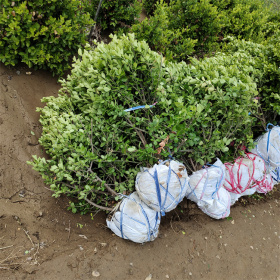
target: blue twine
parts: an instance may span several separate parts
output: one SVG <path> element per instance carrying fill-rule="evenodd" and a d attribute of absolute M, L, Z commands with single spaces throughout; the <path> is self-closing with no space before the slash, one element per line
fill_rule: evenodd
<path fill-rule="evenodd" d="M 211 198 L 214 199 L 214 195 L 217 193 L 220 188 L 222 183 L 225 176 L 225 175 L 222 168 L 220 166 L 214 165 L 208 163 L 203 166 L 204 167 L 207 173 L 207 175 L 206 180 L 204 185 L 202 193 L 202 197 L 200 198 L 198 198 L 195 192 L 195 187 L 193 190 L 190 184 L 188 181 L 188 185 L 191 191 L 187 196 L 188 199 L 191 194 L 193 194 L 198 200 L 202 200 L 202 198 L 205 192 L 206 188 L 206 187 L 208 184 L 209 173 L 208 172 L 207 166 L 212 166 L 220 169 L 222 174 L 220 179 L 219 180 L 216 184 L 215 189 L 211 195 Z"/>
<path fill-rule="evenodd" d="M 175 160 L 173 156 L 172 157 L 172 153 L 169 147 L 168 148 L 169 153 L 168 157 L 173 160 Z"/>
<path fill-rule="evenodd" d="M 268 166 L 271 166 L 270 162 L 270 158 L 268 153 L 269 153 L 270 146 L 271 146 L 276 150 L 277 150 L 275 146 L 274 145 L 270 143 L 270 135 L 273 128 L 274 127 L 276 126 L 272 125 L 274 124 L 268 123 L 266 129 L 267 133 L 268 131 L 267 145 L 266 150 L 267 148 L 267 159 L 265 159 L 263 155 L 260 152 L 258 148 L 258 144 L 256 144 L 256 148 L 258 156 L 260 156 Z M 260 139 L 261 139 L 262 136 L 261 136 L 254 142 L 256 142 Z M 272 126 L 272 128 L 269 128 L 269 126 Z M 277 164 L 280 163 L 280 162 L 277 162 Z M 279 154 L 279 151 L 278 152 Z"/>
<path fill-rule="evenodd" d="M 146 108 L 147 105 L 142 105 L 143 106 L 139 106 L 133 107 L 125 110 L 123 111 L 128 112 L 140 109 Z M 153 103 L 155 104 L 149 105 L 148 106 L 151 108 L 157 104 L 157 102 Z"/>
<path fill-rule="evenodd" d="M 269 130 L 269 126 L 275 127 L 274 126 L 274 125 L 270 123 L 268 123 L 266 127 L 266 131 L 271 130 L 270 128 Z"/>
<path fill-rule="evenodd" d="M 272 179 L 277 183 L 280 182 L 280 167 L 277 167 L 276 169 L 271 172 Z"/>

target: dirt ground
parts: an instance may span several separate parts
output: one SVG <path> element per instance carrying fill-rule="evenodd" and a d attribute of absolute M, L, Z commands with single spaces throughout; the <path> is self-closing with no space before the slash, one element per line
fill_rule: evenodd
<path fill-rule="evenodd" d="M 72 280 L 104 279 L 113 280 L 178 279 L 216 279 L 249 279 L 280 279 L 280 231 L 279 214 L 280 192 L 279 187 L 271 194 L 260 200 L 246 199 L 232 207 L 230 215 L 233 219 L 215 220 L 205 215 L 192 203 L 184 200 L 177 209 L 162 219 L 159 237 L 153 242 L 142 245 L 123 240 L 113 234 L 106 226 L 104 212 L 94 216 L 74 214 L 66 210 L 69 201 L 66 197 L 54 199 L 51 192 L 43 182 L 40 176 L 27 165 L 26 161 L 31 159 L 32 154 L 42 155 L 43 151 L 37 142 L 40 135 L 39 114 L 34 110 L 41 105 L 40 99 L 45 96 L 56 95 L 60 86 L 56 78 L 43 71 L 31 71 L 24 67 L 10 69 L 0 64 L 0 237 L 0 279 L 61 280 Z M 99 272 L 100 276 L 94 278 L 93 273 Z"/>

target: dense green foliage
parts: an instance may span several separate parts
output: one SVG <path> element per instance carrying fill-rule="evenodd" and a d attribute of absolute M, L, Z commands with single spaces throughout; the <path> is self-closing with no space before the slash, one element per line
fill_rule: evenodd
<path fill-rule="evenodd" d="M 160 2 L 160 0 L 142 0 L 143 8 L 144 8 L 146 13 L 148 14 L 146 15 L 153 15 L 156 9 L 158 2 Z M 164 0 L 165 3 L 170 3 L 170 0 Z"/>
<path fill-rule="evenodd" d="M 280 45 L 280 33 L 278 30 L 264 45 L 242 40 L 234 40 L 230 37 L 228 43 L 224 46 L 224 51 L 230 54 L 234 54 L 238 52 L 246 54 L 249 58 L 247 63 L 254 69 L 250 75 L 256 80 L 258 92 L 258 96 L 255 102 L 260 103 L 259 109 L 256 115 L 259 121 L 259 125 L 261 125 L 264 129 L 267 123 L 275 123 L 276 120 L 280 121 L 280 53 L 279 49 Z"/>
<path fill-rule="evenodd" d="M 194 47 L 197 41 L 186 37 L 186 28 L 173 30 L 170 27 L 171 22 L 170 20 L 170 16 L 168 12 L 168 7 L 163 1 L 159 1 L 157 8 L 153 17 L 144 19 L 141 23 L 133 25 L 130 32 L 133 32 L 138 40 L 143 40 L 149 43 L 150 48 L 155 51 L 161 52 L 165 58 L 169 59 L 173 59 L 178 61 L 182 60 L 186 60 L 194 51 Z"/>
<path fill-rule="evenodd" d="M 274 33 L 280 26 L 279 13 L 273 13 L 270 6 L 266 4 L 263 0 L 190 0 L 186 1 L 182 0 L 173 0 L 168 5 L 163 1 L 157 1 L 148 2 L 155 10 L 150 18 L 132 27 L 131 31 L 136 33 L 137 38 L 146 40 L 152 48 L 156 44 L 158 49 L 165 54 L 173 54 L 173 59 L 179 61 L 182 59 L 186 60 L 189 56 L 184 56 L 184 54 L 178 55 L 174 49 L 179 50 L 186 49 L 185 54 L 200 57 L 212 55 L 219 50 L 221 44 L 226 36 L 234 36 L 240 39 L 250 40 L 254 42 L 261 43 Z M 168 45 L 165 38 L 169 38 L 171 43 Z M 164 45 L 164 51 L 161 50 Z M 173 37 L 169 34 L 174 34 Z"/>
<path fill-rule="evenodd" d="M 151 166 L 160 159 L 166 159 L 169 154 L 168 147 L 176 158 L 184 162 L 190 171 L 199 168 L 207 161 L 211 161 L 217 156 L 230 160 L 238 152 L 240 145 L 252 143 L 252 126 L 255 120 L 249 113 L 256 114 L 258 105 L 253 99 L 257 94 L 257 86 L 252 75 L 255 71 L 250 62 L 251 57 L 242 51 L 227 55 L 221 53 L 215 57 L 200 61 L 193 59 L 191 64 L 165 62 L 160 55 L 150 50 L 147 43 L 136 41 L 131 33 L 130 36 L 114 37 L 110 44 L 98 44 L 95 50 L 80 52 L 81 58 L 75 62 L 71 75 L 61 83 L 63 87 L 58 98 L 52 97 L 43 98 L 47 105 L 40 110 L 43 131 L 40 142 L 50 156 L 50 160 L 34 156 L 33 168 L 41 173 L 46 183 L 50 185 L 56 197 L 63 193 L 79 198 L 79 202 L 71 204 L 72 210 L 86 212 L 90 206 L 90 201 L 102 206 L 111 206 L 113 197 L 110 188 L 119 193 L 133 192 L 135 176 L 141 166 Z M 129 112 L 123 110 L 145 104 L 145 108 Z M 160 143 L 165 140 L 166 146 L 159 152 Z M 152 108 L 148 106 L 157 102 Z"/>
<path fill-rule="evenodd" d="M 70 69 L 71 58 L 86 41 L 86 28 L 93 23 L 88 13 L 85 13 L 84 8 L 80 1 L 76 0 L 64 0 L 66 1 L 52 0 L 45 1 L 41 0 L 23 1 L 17 0 L 13 1 L 3 0 L 0 5 L 0 61 L 8 65 L 14 65 L 20 62 L 26 63 L 29 67 L 49 69 L 56 74 L 62 74 L 65 70 Z"/>
<path fill-rule="evenodd" d="M 107 1 L 103 0 L 101 8 L 97 20 L 97 24 L 100 25 L 103 30 L 109 29 L 114 30 L 118 27 L 123 27 L 131 25 L 135 23 L 139 17 L 141 10 L 141 3 L 137 0 L 113 0 Z M 89 11 L 93 19 L 94 19 L 97 8 L 100 0 L 83 0 L 87 5 L 87 11 Z"/>

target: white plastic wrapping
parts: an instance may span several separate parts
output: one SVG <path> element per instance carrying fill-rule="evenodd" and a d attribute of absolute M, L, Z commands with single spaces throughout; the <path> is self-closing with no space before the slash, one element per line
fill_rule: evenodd
<path fill-rule="evenodd" d="M 135 192 L 128 197 L 124 197 L 120 203 L 116 207 L 112 217 L 106 220 L 108 228 L 109 228 L 118 236 L 122 238 L 130 240 L 137 243 L 142 243 L 154 240 L 157 236 L 160 223 L 160 213 L 152 209 L 139 199 L 138 194 Z"/>
<path fill-rule="evenodd" d="M 152 168 L 143 168 L 143 170 L 137 174 L 135 187 L 140 199 L 144 201 L 147 205 L 156 211 L 161 212 L 162 216 L 166 212 L 168 212 L 176 208 L 177 204 L 181 202 L 184 197 L 186 193 L 187 187 L 187 183 L 189 179 L 185 166 L 181 163 L 175 160 L 171 160 L 159 164 L 155 164 Z"/>
<path fill-rule="evenodd" d="M 225 180 L 224 185 L 225 189 L 232 193 L 238 194 L 242 194 L 248 189 L 253 188 L 261 182 L 266 174 L 266 170 L 265 163 L 262 158 L 256 155 L 251 153 L 247 153 L 245 157 L 240 157 L 236 159 L 234 163 L 225 163 L 226 170 L 225 175 Z"/>
<path fill-rule="evenodd" d="M 202 211 L 213 218 L 218 219 L 227 217 L 230 213 L 230 195 L 222 186 L 224 182 L 225 168 L 224 164 L 218 159 L 212 166 L 195 172 L 191 175 L 188 183 L 188 187 L 186 197 L 191 200 L 197 203 L 197 204 Z"/>
<path fill-rule="evenodd" d="M 206 214 L 211 217 L 215 219 L 222 219 L 228 217 L 230 213 L 231 198 L 229 192 L 222 187 L 221 187 L 214 196 L 210 204 L 209 201 L 206 204 L 203 200 L 199 200 L 198 203 L 199 208 Z"/>
<path fill-rule="evenodd" d="M 280 183 L 280 167 L 277 167 L 277 168 L 271 171 L 270 174 L 273 180 L 274 185 L 276 185 Z"/>
<path fill-rule="evenodd" d="M 263 135 L 258 138 L 255 142 L 255 147 L 250 151 L 255 154 L 256 154 L 262 158 L 265 162 L 268 168 L 274 169 L 280 166 L 280 127 L 278 126 L 274 126 L 268 123 L 267 130 L 267 132 Z M 270 125 L 273 127 L 270 129 L 268 128 Z"/>
<path fill-rule="evenodd" d="M 252 187 L 254 188 L 249 188 L 244 191 L 243 193 L 239 194 L 240 193 L 229 192 L 231 199 L 231 207 L 240 197 L 244 196 L 253 195 L 256 191 L 256 187 Z"/>
<path fill-rule="evenodd" d="M 262 181 L 260 182 L 259 183 L 256 187 L 257 192 L 259 193 L 263 193 L 265 194 L 269 192 L 273 189 L 274 183 L 273 179 L 271 175 L 272 174 L 266 174 Z"/>

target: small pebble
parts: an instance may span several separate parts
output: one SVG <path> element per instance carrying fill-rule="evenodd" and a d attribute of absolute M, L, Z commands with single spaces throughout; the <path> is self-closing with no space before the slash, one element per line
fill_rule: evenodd
<path fill-rule="evenodd" d="M 164 276 L 168 279 L 170 278 L 169 275 Z"/>
<path fill-rule="evenodd" d="M 97 271 L 93 271 L 92 274 L 93 277 L 99 277 L 100 275 L 101 274 Z"/>
<path fill-rule="evenodd" d="M 147 280 L 151 280 L 152 278 L 152 274 L 150 274 L 144 279 Z"/>
<path fill-rule="evenodd" d="M 207 237 L 203 238 L 206 240 L 207 240 Z"/>
<path fill-rule="evenodd" d="M 253 246 L 251 246 L 249 247 L 253 250 L 254 249 Z"/>
<path fill-rule="evenodd" d="M 231 222 L 233 225 L 235 223 L 233 219 Z"/>
<path fill-rule="evenodd" d="M 192 274 L 193 273 L 189 272 L 189 275 L 192 276 Z"/>
<path fill-rule="evenodd" d="M 20 71 L 19 70 L 15 72 L 17 73 L 15 74 L 20 75 Z"/>

